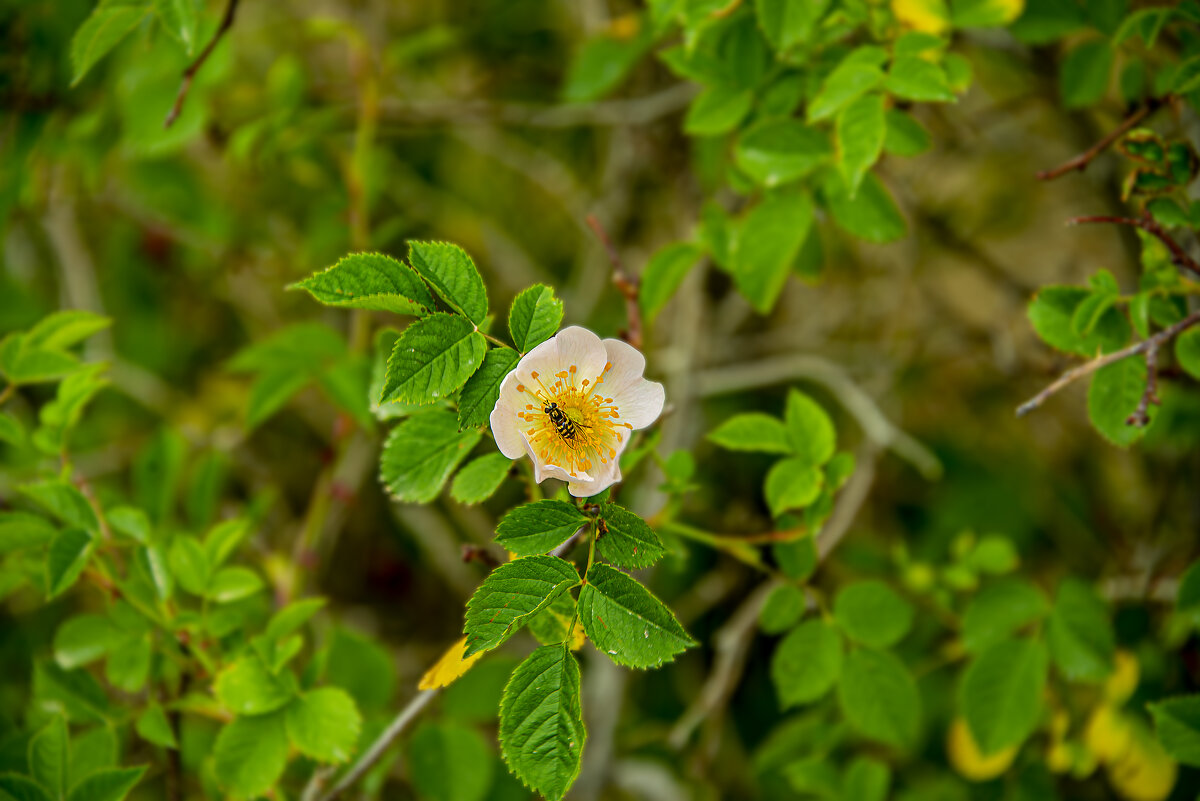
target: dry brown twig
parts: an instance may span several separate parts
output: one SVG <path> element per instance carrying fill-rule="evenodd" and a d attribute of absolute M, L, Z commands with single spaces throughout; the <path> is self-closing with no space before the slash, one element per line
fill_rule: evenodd
<path fill-rule="evenodd" d="M 623 338 L 632 346 L 640 350 L 642 346 L 642 322 L 638 295 L 639 287 L 637 280 L 629 276 L 624 269 L 618 251 L 605 230 L 595 215 L 587 215 L 586 222 L 595 233 L 605 248 L 613 271 L 613 282 L 625 299 L 628 324 L 628 328 L 623 334 Z"/>
<path fill-rule="evenodd" d="M 1055 168 L 1039 172 L 1036 177 L 1040 180 L 1052 180 L 1072 171 L 1083 171 L 1094 159 L 1126 133 L 1163 105 L 1169 101 L 1169 98 L 1150 98 L 1129 116 L 1116 128 L 1083 153 Z"/>

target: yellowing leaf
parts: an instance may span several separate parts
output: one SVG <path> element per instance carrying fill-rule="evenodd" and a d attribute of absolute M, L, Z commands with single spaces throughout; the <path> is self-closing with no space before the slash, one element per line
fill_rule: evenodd
<path fill-rule="evenodd" d="M 979 782 L 990 780 L 1004 773 L 1011 765 L 1017 753 L 1017 746 L 1011 746 L 986 757 L 981 752 L 974 740 L 964 718 L 958 717 L 952 723 L 947 736 L 947 751 L 951 764 L 960 775 L 969 780 Z"/>
<path fill-rule="evenodd" d="M 892 10 L 898 21 L 904 26 L 914 30 L 932 34 L 940 34 L 949 28 L 950 22 L 949 11 L 945 0 L 892 0 Z"/>
<path fill-rule="evenodd" d="M 473 664 L 481 658 L 484 652 L 479 652 L 466 659 L 462 658 L 466 644 L 465 636 L 453 644 L 444 654 L 422 677 L 418 686 L 418 690 L 427 690 L 436 689 L 448 686 L 467 672 Z"/>
<path fill-rule="evenodd" d="M 576 621 L 571 642 L 571 651 L 578 651 L 586 643 L 586 635 L 582 625 L 580 622 Z"/>
<path fill-rule="evenodd" d="M 1104 703 L 1095 709 L 1087 725 L 1085 733 L 1085 744 L 1101 761 L 1110 762 L 1121 759 L 1130 748 L 1132 737 L 1132 732 L 1127 719 L 1114 707 Z"/>
<path fill-rule="evenodd" d="M 1111 704 L 1118 705 L 1124 703 L 1134 692 L 1137 688 L 1140 675 L 1139 664 L 1136 657 L 1128 651 L 1122 650 L 1116 652 L 1114 658 L 1114 670 L 1106 681 L 1104 688 L 1105 696 Z"/>
<path fill-rule="evenodd" d="M 1177 764 L 1167 753 L 1161 744 L 1145 730 L 1132 731 L 1128 749 L 1121 758 L 1106 765 L 1109 782 L 1117 794 L 1128 801 L 1162 801 L 1168 797 L 1175 784 L 1177 773 Z"/>

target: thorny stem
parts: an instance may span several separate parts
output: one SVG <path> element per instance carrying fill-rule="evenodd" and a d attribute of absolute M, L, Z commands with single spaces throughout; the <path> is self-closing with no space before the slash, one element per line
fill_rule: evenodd
<path fill-rule="evenodd" d="M 618 251 L 605 230 L 595 215 L 588 215 L 586 221 L 603 245 L 605 249 L 612 267 L 614 284 L 625 298 L 628 328 L 623 337 L 629 344 L 638 349 L 642 349 L 642 321 L 638 295 L 639 291 L 638 282 L 627 274 L 623 267 Z"/>
<path fill-rule="evenodd" d="M 1083 171 L 1101 153 L 1127 132 L 1164 104 L 1170 98 L 1151 98 L 1124 120 L 1120 125 L 1083 153 L 1055 168 L 1039 172 L 1036 177 L 1040 180 L 1052 180 L 1072 171 Z"/>
<path fill-rule="evenodd" d="M 1147 383 L 1136 409 L 1126 420 L 1126 424 L 1144 428 L 1149 422 L 1148 404 L 1162 405 L 1157 393 L 1158 365 L 1157 359 L 1158 353 L 1158 343 L 1147 349 L 1144 354 L 1147 370 Z"/>
<path fill-rule="evenodd" d="M 1074 381 L 1091 374 L 1104 367 L 1129 357 L 1154 351 L 1186 330 L 1200 323 L 1200 311 L 1196 311 L 1177 323 L 1165 329 L 1145 340 L 1127 348 L 1097 357 L 1066 372 L 1051 384 L 1017 409 L 1017 417 L 1023 416 L 1038 408 L 1049 398 Z M 1156 387 L 1156 377 L 1148 379 L 1147 391 L 1152 394 Z M 1134 413 L 1129 422 L 1136 425 Z M 1144 403 L 1154 402 L 1148 400 L 1143 396 Z M 1139 410 L 1144 410 L 1140 402 Z M 1156 370 L 1152 369 L 1151 376 Z"/>
<path fill-rule="evenodd" d="M 217 30 L 200 55 L 183 71 L 181 84 L 174 102 L 164 121 L 164 128 L 170 128 L 180 115 L 195 76 L 202 67 L 222 38 L 232 26 L 237 9 L 239 0 L 228 0 L 222 20 Z"/>
<path fill-rule="evenodd" d="M 1175 239 L 1167 232 L 1165 228 L 1146 213 L 1139 218 L 1099 215 L 1095 216 L 1087 216 L 1074 218 L 1068 221 L 1069 225 L 1093 223 L 1108 223 L 1132 225 L 1156 237 L 1167 247 L 1171 254 L 1171 260 L 1174 265 L 1187 270 L 1200 277 L 1200 263 L 1193 259 Z"/>

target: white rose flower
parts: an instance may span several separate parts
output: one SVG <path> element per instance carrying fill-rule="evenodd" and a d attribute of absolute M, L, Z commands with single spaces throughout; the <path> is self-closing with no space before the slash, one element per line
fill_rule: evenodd
<path fill-rule="evenodd" d="M 644 379 L 645 358 L 639 351 L 621 340 L 601 338 L 582 327 L 568 327 L 528 352 L 502 382 L 499 397 L 489 419 L 498 449 L 511 460 L 527 454 L 533 461 L 536 482 L 552 477 L 568 482 L 571 496 L 588 497 L 599 493 L 621 479 L 619 458 L 634 430 L 650 426 L 661 413 L 665 397 L 663 385 Z"/>

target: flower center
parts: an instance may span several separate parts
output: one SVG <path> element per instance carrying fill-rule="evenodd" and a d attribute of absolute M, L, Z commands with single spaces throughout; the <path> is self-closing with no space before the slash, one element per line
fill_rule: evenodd
<path fill-rule="evenodd" d="M 529 374 L 536 387 L 518 383 L 517 390 L 527 396 L 528 402 L 517 416 L 529 424 L 525 434 L 536 455 L 543 464 L 559 466 L 575 479 L 582 472 L 591 471 L 597 462 L 607 464 L 617 458 L 618 447 L 633 425 L 620 421 L 619 407 L 598 389 L 613 366 L 610 361 L 595 380 L 585 379 L 576 383 L 577 365 L 571 365 L 565 370 L 545 380 L 535 371 Z"/>

